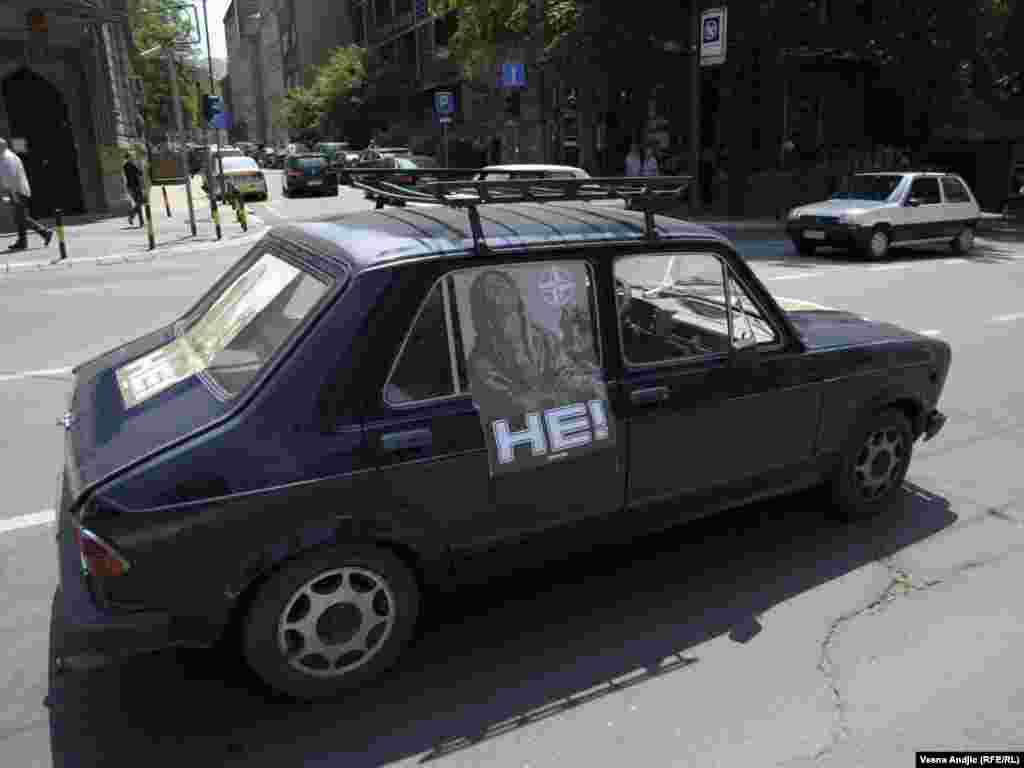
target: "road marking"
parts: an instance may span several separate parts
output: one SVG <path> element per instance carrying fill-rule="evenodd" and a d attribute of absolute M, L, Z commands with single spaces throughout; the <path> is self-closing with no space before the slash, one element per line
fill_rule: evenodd
<path fill-rule="evenodd" d="M 888 271 L 909 269 L 912 265 L 906 264 L 891 264 L 889 265 L 882 265 L 872 266 L 868 268 L 868 271 Z"/>
<path fill-rule="evenodd" d="M 16 373 L 8 374 L 0 374 L 0 382 L 4 382 L 13 381 L 31 378 L 38 378 L 65 375 L 71 373 L 73 366 L 66 367 L 40 370 Z"/>
<path fill-rule="evenodd" d="M 927 336 L 937 336 L 941 335 L 941 331 L 937 330 L 923 330 L 918 333 Z"/>
<path fill-rule="evenodd" d="M 947 259 L 940 262 L 940 263 L 945 264 L 965 264 L 970 263 L 968 259 L 960 258 L 953 258 L 951 259 Z"/>
<path fill-rule="evenodd" d="M 54 509 L 48 509 L 36 513 L 28 514 L 12 518 L 0 519 L 0 534 L 3 534 L 26 528 L 54 523 L 56 519 L 56 513 Z"/>
<path fill-rule="evenodd" d="M 821 275 L 823 273 L 817 272 L 810 272 L 808 273 L 802 273 L 789 275 L 771 276 L 764 279 L 770 280 L 789 280 L 809 278 Z"/>
<path fill-rule="evenodd" d="M 987 322 L 994 323 L 1006 323 L 1013 322 L 1017 320 L 1024 319 L 1024 313 L 1013 313 L 993 317 Z"/>

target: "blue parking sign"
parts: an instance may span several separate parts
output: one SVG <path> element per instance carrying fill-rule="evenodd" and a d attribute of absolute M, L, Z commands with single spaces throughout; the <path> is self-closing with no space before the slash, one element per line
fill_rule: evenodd
<path fill-rule="evenodd" d="M 525 66 L 521 63 L 515 63 L 507 62 L 502 65 L 501 86 L 506 88 L 515 87 L 525 87 Z"/>
<path fill-rule="evenodd" d="M 434 96 L 435 112 L 441 116 L 448 116 L 453 114 L 455 110 L 454 95 L 451 91 L 437 91 Z"/>

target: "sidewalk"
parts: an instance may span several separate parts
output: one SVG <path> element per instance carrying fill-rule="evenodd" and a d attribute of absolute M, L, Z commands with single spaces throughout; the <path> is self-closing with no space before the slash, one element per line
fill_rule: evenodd
<path fill-rule="evenodd" d="M 217 240 L 207 196 L 200 190 L 198 178 L 192 184 L 197 233 L 193 237 L 189 226 L 186 191 L 183 185 L 165 187 L 172 217 L 167 218 L 162 188 L 155 186 L 150 190 L 150 204 L 154 229 L 155 249 L 150 251 L 146 227 L 128 226 L 127 216 L 108 216 L 88 215 L 66 218 L 64 224 L 67 261 L 51 264 L 60 254 L 56 233 L 47 249 L 39 236 L 29 232 L 29 250 L 7 253 L 6 248 L 17 238 L 14 233 L 0 234 L 0 273 L 65 266 L 81 262 L 100 263 L 133 260 L 145 260 L 159 254 L 182 249 L 201 250 L 238 244 L 260 236 L 265 229 L 265 223 L 248 208 L 248 232 L 243 231 L 232 208 L 218 205 L 223 239 Z M 53 227 L 53 218 L 40 222 Z"/>

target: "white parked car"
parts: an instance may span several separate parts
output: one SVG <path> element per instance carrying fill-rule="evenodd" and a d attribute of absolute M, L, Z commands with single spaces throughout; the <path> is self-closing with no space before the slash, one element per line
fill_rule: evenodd
<path fill-rule="evenodd" d="M 959 175 L 940 172 L 902 171 L 855 174 L 847 191 L 838 193 L 828 200 L 799 206 L 789 212 L 786 229 L 801 255 L 812 255 L 818 246 L 845 247 L 863 252 L 871 259 L 884 259 L 893 247 L 912 245 L 949 243 L 955 253 L 968 253 L 972 248 L 975 229 L 981 214 L 980 207 L 968 186 Z"/>
<path fill-rule="evenodd" d="M 503 164 L 483 167 L 477 175 L 474 180 L 500 181 L 512 179 L 553 178 L 573 178 L 586 179 L 592 176 L 584 170 L 574 166 L 551 164 Z"/>

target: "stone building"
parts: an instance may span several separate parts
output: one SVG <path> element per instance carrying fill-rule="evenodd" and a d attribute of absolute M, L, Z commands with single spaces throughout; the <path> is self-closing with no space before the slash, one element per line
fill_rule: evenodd
<path fill-rule="evenodd" d="M 24 162 L 33 190 L 33 214 L 46 219 L 58 208 L 72 214 L 127 211 L 127 199 L 120 174 L 124 149 L 141 148 L 142 127 L 133 93 L 128 55 L 130 35 L 125 14 L 127 0 L 67 0 L 37 4 L 29 0 L 6 0 L 0 6 L 0 135 L 8 138 Z M 0 232 L 14 229 L 10 206 L 0 206 Z"/>

